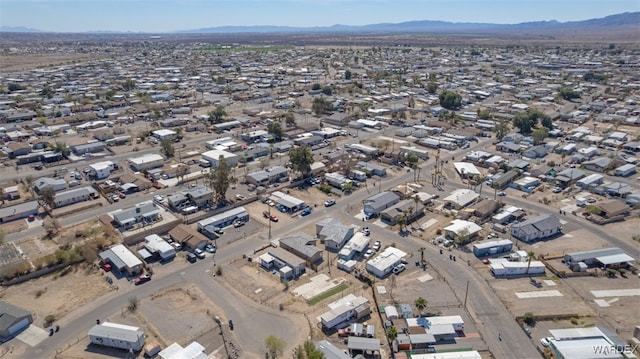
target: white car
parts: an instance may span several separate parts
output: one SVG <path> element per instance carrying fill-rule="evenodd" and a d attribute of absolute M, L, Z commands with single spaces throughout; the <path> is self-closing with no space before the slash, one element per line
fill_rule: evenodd
<path fill-rule="evenodd" d="M 375 252 L 373 249 L 369 249 L 365 252 L 364 257 L 366 259 L 368 259 L 372 257 Z"/>
<path fill-rule="evenodd" d="M 550 343 L 550 342 L 553 338 L 551 337 L 545 337 L 540 339 L 540 344 L 544 347 L 548 347 Z"/>
<path fill-rule="evenodd" d="M 162 195 L 155 195 L 153 198 L 155 202 L 162 203 L 164 200 L 164 196 Z"/>
<path fill-rule="evenodd" d="M 325 201 L 324 204 L 325 207 L 329 207 L 335 204 L 336 202 L 336 200 L 334 199 L 329 199 Z"/>
<path fill-rule="evenodd" d="M 377 252 L 379 249 L 380 251 L 381 246 L 381 242 L 380 241 L 376 241 L 372 247 L 373 250 Z"/>
<path fill-rule="evenodd" d="M 562 192 L 562 188 L 558 187 L 554 187 L 556 188 L 553 188 L 552 192 L 554 193 L 558 193 Z"/>
<path fill-rule="evenodd" d="M 398 264 L 395 268 L 394 266 L 393 270 L 392 270 L 395 275 L 399 274 L 405 270 L 406 269 L 406 265 L 404 263 L 400 263 L 402 264 Z"/>

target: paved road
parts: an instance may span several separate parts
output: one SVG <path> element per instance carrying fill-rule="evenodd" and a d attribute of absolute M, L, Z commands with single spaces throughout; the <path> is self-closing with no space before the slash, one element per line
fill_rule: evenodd
<path fill-rule="evenodd" d="M 282 313 L 263 308 L 245 300 L 238 300 L 237 296 L 211 276 L 212 260 L 208 257 L 194 264 L 185 264 L 181 258 L 176 259 L 177 263 L 168 264 L 175 267 L 177 271 L 164 276 L 155 276 L 152 281 L 137 287 L 123 280 L 117 283 L 121 289 L 108 294 L 86 305 L 77 311 L 70 314 L 58 322 L 62 329 L 52 337 L 49 337 L 37 346 L 28 349 L 22 358 L 45 358 L 52 357 L 57 349 L 65 347 L 67 343 L 86 336 L 87 331 L 94 325 L 97 318 L 109 318 L 126 307 L 131 296 L 142 299 L 171 286 L 182 283 L 195 283 L 223 312 L 218 315 L 223 319 L 233 319 L 235 325 L 234 332 L 236 339 L 233 341 L 246 351 L 260 355 L 264 352 L 263 343 L 266 336 L 273 333 L 282 338 L 298 338 L 304 328 L 298 328 Z M 221 246 L 216 256 L 216 263 L 224 263 L 234 258 L 238 258 L 247 253 L 252 253 L 256 243 L 248 240 Z M 180 315 L 178 309 L 173 315 Z"/>

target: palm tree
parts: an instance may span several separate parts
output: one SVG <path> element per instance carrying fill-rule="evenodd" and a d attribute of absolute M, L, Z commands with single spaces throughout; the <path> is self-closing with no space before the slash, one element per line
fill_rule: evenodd
<path fill-rule="evenodd" d="M 424 309 L 426 309 L 428 303 L 427 300 L 422 297 L 417 297 L 414 303 L 414 304 L 416 308 L 420 313 L 421 317 Z"/>
<path fill-rule="evenodd" d="M 499 183 L 495 181 L 492 182 L 492 186 L 494 189 L 494 200 L 497 200 L 497 191 L 499 187 Z"/>
<path fill-rule="evenodd" d="M 416 213 L 417 212 L 418 206 L 419 201 L 420 203 L 420 196 L 416 194 L 412 198 L 415 204 L 416 204 L 415 209 Z"/>
<path fill-rule="evenodd" d="M 532 251 L 528 251 L 527 254 L 528 261 L 526 273 L 528 274 L 529 272 L 532 259 L 535 257 L 535 253 Z"/>
<path fill-rule="evenodd" d="M 419 251 L 421 254 L 421 263 L 424 263 L 425 262 L 424 257 L 424 253 L 426 249 L 423 247 L 422 246 L 419 250 Z"/>
<path fill-rule="evenodd" d="M 390 341 L 394 341 L 397 338 L 398 334 L 397 329 L 394 327 L 396 326 L 392 326 L 387 329 L 387 337 L 388 337 Z"/>

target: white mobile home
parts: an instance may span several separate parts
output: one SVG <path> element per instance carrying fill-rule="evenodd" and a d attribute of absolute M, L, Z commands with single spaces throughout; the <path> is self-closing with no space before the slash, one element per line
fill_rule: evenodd
<path fill-rule="evenodd" d="M 113 323 L 105 322 L 106 323 L 96 325 L 91 328 L 88 333 L 91 342 L 98 345 L 127 350 L 131 350 L 136 352 L 141 350 L 145 343 L 145 337 L 144 332 L 140 331 L 139 328 L 125 325 L 121 325 Z"/>

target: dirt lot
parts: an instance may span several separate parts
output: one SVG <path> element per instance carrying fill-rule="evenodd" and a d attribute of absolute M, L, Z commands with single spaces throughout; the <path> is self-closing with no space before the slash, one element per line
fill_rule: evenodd
<path fill-rule="evenodd" d="M 3 300 L 32 312 L 34 317 L 34 323 L 39 326 L 43 325 L 45 316 L 50 315 L 60 318 L 87 303 L 107 293 L 112 290 L 108 283 L 102 278 L 101 271 L 92 266 L 86 265 L 73 266 L 65 276 L 64 271 L 32 280 L 10 287 L 1 287 L 0 296 Z"/>

